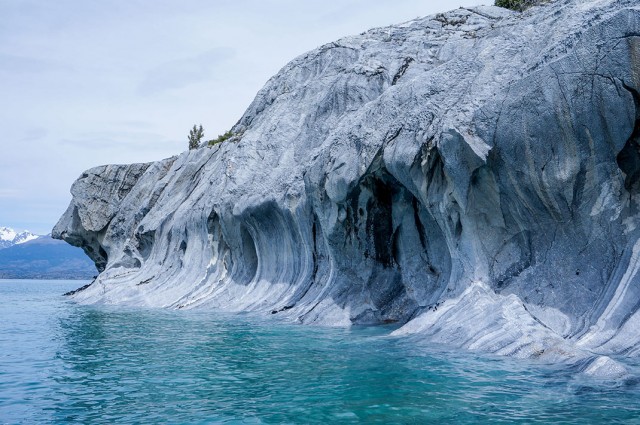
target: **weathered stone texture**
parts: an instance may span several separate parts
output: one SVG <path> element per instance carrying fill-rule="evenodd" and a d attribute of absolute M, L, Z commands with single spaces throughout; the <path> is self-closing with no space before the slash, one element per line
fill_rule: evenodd
<path fill-rule="evenodd" d="M 337 325 L 406 322 L 397 334 L 417 333 L 437 341 L 509 355 L 583 359 L 593 355 L 640 354 L 640 6 L 633 0 L 569 0 L 532 8 L 521 14 L 493 7 L 457 10 L 341 39 L 294 59 L 265 85 L 233 130 L 241 138 L 153 164 L 101 167 L 88 171 L 73 185 L 73 201 L 53 234 L 85 249 L 103 271 L 92 286 L 74 296 L 78 301 L 139 304 L 176 308 L 201 307 L 271 313 L 303 322 Z M 619 370 L 602 357 L 594 370 Z"/>

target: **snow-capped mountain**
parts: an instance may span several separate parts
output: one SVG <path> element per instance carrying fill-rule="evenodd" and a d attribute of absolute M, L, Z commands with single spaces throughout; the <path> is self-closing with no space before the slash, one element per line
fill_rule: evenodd
<path fill-rule="evenodd" d="M 5 249 L 0 249 L 0 279 L 89 279 L 96 274 L 96 268 L 93 262 L 84 253 L 82 249 L 74 247 L 62 241 L 54 240 L 48 235 L 38 237 L 34 240 L 12 246 Z"/>
<path fill-rule="evenodd" d="M 26 230 L 21 232 L 19 232 L 11 228 L 5 227 L 0 227 L 0 249 L 8 248 L 14 245 L 21 244 L 41 237 L 32 233 Z"/>

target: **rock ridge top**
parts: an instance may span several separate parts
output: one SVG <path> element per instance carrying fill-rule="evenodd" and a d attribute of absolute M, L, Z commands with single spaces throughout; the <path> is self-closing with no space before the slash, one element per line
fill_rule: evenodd
<path fill-rule="evenodd" d="M 73 296 L 80 302 L 253 311 L 302 322 L 335 325 L 398 323 L 404 325 L 394 334 L 513 356 L 572 361 L 588 374 L 624 375 L 626 369 L 608 356 L 638 356 L 640 352 L 640 27 L 640 5 L 634 0 L 557 1 L 519 13 L 489 6 L 459 9 L 344 38 L 297 57 L 267 82 L 232 130 L 235 140 L 191 151 L 156 163 L 102 166 L 86 171 L 72 186 L 73 201 L 52 234 L 84 249 L 101 272 L 94 284 Z"/>

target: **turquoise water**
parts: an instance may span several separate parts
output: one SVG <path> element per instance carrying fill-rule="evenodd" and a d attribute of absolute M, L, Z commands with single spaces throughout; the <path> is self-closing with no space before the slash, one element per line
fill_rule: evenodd
<path fill-rule="evenodd" d="M 207 312 L 151 310 L 77 306 L 59 294 L 79 286 L 84 282 L 44 281 L 0 281 L 0 423 L 124 423 L 499 423 L 640 423 L 640 389 L 637 383 L 609 386 L 577 379 L 574 372 L 533 363 L 423 346 L 418 348 L 410 341 L 385 337 L 390 328 L 335 329 L 279 324 L 269 314 L 264 317 L 216 314 Z"/>

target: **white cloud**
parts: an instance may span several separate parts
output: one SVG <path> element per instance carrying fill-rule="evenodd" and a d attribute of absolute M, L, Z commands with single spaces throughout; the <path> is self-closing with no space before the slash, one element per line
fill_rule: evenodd
<path fill-rule="evenodd" d="M 2 154 L 0 158 L 0 224 L 40 232 L 51 227 L 69 203 L 69 187 L 83 170 L 105 163 L 145 162 L 170 156 L 186 149 L 186 134 L 193 123 L 203 123 L 208 137 L 222 133 L 236 122 L 261 86 L 288 61 L 308 50 L 346 35 L 356 34 L 372 27 L 392 24 L 459 6 L 479 4 L 478 0 L 460 0 L 453 5 L 450 1 L 398 0 L 392 2 L 385 0 L 248 0 L 241 2 L 226 0 L 117 0 L 106 2 L 78 0 L 22 0 L 0 2 L 0 121 Z"/>
<path fill-rule="evenodd" d="M 183 88 L 191 84 L 211 79 L 214 74 L 214 68 L 222 62 L 232 59 L 235 54 L 235 50 L 230 48 L 215 48 L 196 56 L 184 59 L 165 62 L 147 72 L 147 75 L 138 88 L 139 93 L 144 96 L 151 95 L 167 90 Z"/>
<path fill-rule="evenodd" d="M 14 188 L 0 188 L 0 199 L 4 199 L 13 200 L 18 199 L 22 196 L 21 195 L 20 191 Z"/>

